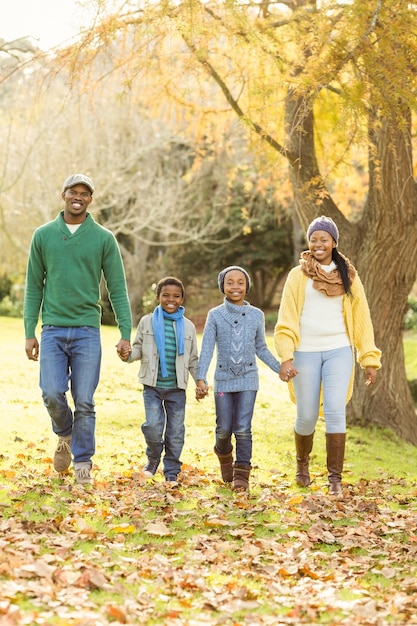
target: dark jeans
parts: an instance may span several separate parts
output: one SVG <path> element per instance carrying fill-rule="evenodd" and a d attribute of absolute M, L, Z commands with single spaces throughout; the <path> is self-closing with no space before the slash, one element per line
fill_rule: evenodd
<path fill-rule="evenodd" d="M 184 420 L 185 416 L 186 392 L 181 389 L 166 389 L 144 385 L 143 394 L 146 420 L 141 427 L 146 443 L 146 454 L 149 459 L 159 460 L 165 449 L 163 461 L 164 475 L 167 480 L 176 480 L 182 465 L 180 458 L 184 444 L 185 430 Z"/>
<path fill-rule="evenodd" d="M 242 391 L 238 392 L 215 392 L 215 398 L 216 420 L 216 437 L 215 444 L 217 451 L 222 454 L 226 454 L 231 451 L 232 447 L 231 438 L 233 433 L 236 443 L 236 462 L 243 465 L 250 465 L 252 454 L 252 435 L 251 426 L 257 392 L 255 391 Z"/>

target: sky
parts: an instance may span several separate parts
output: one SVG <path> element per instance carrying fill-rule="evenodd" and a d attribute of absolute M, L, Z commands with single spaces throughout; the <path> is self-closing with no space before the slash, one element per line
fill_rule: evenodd
<path fill-rule="evenodd" d="M 80 7 L 76 0 L 0 0 L 0 38 L 9 42 L 20 37 L 32 36 L 40 48 L 45 50 L 58 45 L 75 35 L 84 27 L 88 25 L 88 12 Z"/>

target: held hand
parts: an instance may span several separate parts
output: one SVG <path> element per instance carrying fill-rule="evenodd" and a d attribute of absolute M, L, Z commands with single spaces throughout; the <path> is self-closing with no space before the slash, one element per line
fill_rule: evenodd
<path fill-rule="evenodd" d="M 199 380 L 197 381 L 196 392 L 196 400 L 199 401 L 208 395 L 209 388 L 203 380 Z"/>
<path fill-rule="evenodd" d="M 121 339 L 116 346 L 117 352 L 120 359 L 124 361 L 127 361 L 132 350 L 131 348 L 130 341 Z"/>
<path fill-rule="evenodd" d="M 298 374 L 298 371 L 294 368 L 292 360 L 288 360 L 282 363 L 281 362 L 281 366 L 279 374 L 280 379 L 284 382 L 288 382 Z"/>
<path fill-rule="evenodd" d="M 38 361 L 39 353 L 39 345 L 38 341 L 35 336 L 34 338 L 27 339 L 25 343 L 25 349 L 27 357 L 30 360 Z"/>
<path fill-rule="evenodd" d="M 373 367 L 366 367 L 365 370 L 365 385 L 368 387 L 374 384 L 375 384 L 377 375 L 377 370 Z"/>
<path fill-rule="evenodd" d="M 200 400 L 204 399 L 204 397 L 208 394 L 201 389 L 197 387 L 195 396 L 197 401 L 199 402 Z"/>

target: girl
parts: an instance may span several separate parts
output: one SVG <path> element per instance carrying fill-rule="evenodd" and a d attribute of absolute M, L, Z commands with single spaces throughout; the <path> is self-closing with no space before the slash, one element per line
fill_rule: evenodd
<path fill-rule="evenodd" d="M 264 315 L 260 309 L 252 306 L 244 299 L 250 288 L 250 278 L 246 270 L 238 266 L 230 266 L 220 272 L 218 278 L 219 289 L 225 296 L 224 303 L 210 310 L 208 314 L 204 330 L 197 377 L 197 399 L 208 392 L 206 377 L 213 354 L 215 345 L 217 345 L 217 360 L 214 378 L 214 392 L 216 416 L 215 446 L 214 451 L 220 462 L 222 479 L 228 483 L 232 483 L 233 491 L 248 490 L 252 451 L 252 437 L 251 426 L 256 396 L 259 385 L 256 355 L 275 372 L 279 372 L 280 364 L 266 345 Z M 232 434 L 235 438 L 236 452 L 236 459 L 233 463 Z"/>

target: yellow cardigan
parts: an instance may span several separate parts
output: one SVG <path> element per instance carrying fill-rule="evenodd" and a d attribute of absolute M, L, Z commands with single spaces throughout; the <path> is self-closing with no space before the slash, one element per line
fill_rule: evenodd
<path fill-rule="evenodd" d="M 302 270 L 300 265 L 290 271 L 284 286 L 277 322 L 274 333 L 275 347 L 280 363 L 293 359 L 300 337 L 300 319 L 304 304 L 306 287 L 309 279 Z M 351 285 L 351 296 L 345 295 L 343 299 L 344 318 L 351 346 L 356 349 L 358 361 L 363 370 L 367 367 L 381 368 L 381 352 L 375 345 L 373 327 L 369 308 L 362 282 L 357 274 Z M 346 403 L 350 400 L 353 391 L 354 375 L 354 367 L 353 367 Z M 288 382 L 291 400 L 295 403 L 295 396 L 292 381 Z"/>

